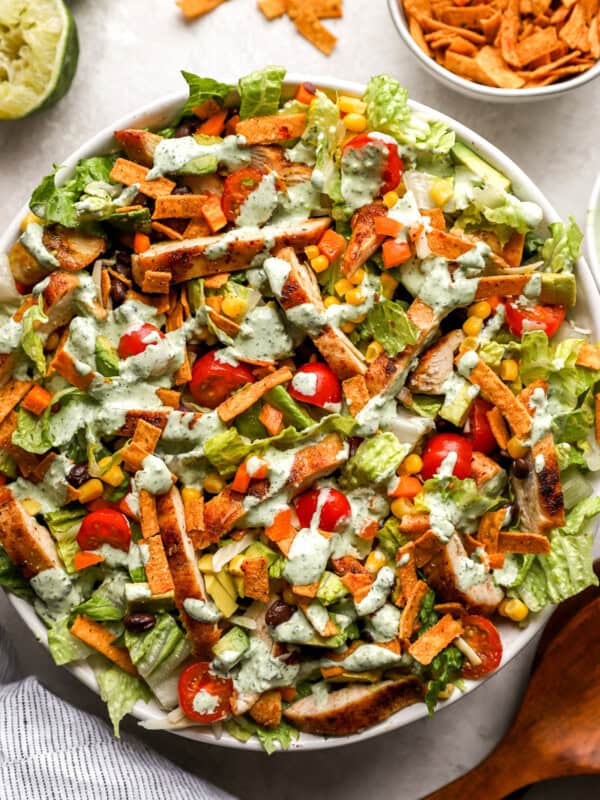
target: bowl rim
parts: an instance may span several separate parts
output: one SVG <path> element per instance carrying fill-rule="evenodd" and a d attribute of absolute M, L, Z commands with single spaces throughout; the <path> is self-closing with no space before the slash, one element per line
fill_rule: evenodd
<path fill-rule="evenodd" d="M 600 172 L 599 172 L 594 183 L 586 213 L 586 228 L 585 232 L 586 242 L 586 247 L 590 264 L 589 264 L 592 276 L 600 289 Z"/>
<path fill-rule="evenodd" d="M 406 14 L 401 0 L 387 0 L 390 13 L 396 28 L 404 42 L 414 55 L 430 73 L 447 84 L 452 85 L 460 92 L 467 95 L 477 95 L 493 100 L 538 100 L 561 94 L 582 86 L 600 75 L 600 60 L 591 68 L 580 74 L 561 82 L 542 87 L 522 89 L 506 89 L 494 87 L 489 87 L 479 83 L 465 79 L 442 66 L 434 59 L 427 56 L 421 49 L 412 37 L 408 28 Z"/>
<path fill-rule="evenodd" d="M 409 100 L 412 110 L 448 124 L 462 141 L 474 149 L 510 178 L 516 194 L 538 203 L 543 210 L 545 223 L 559 221 L 560 217 L 541 191 L 516 163 L 492 144 L 462 123 L 417 101 Z M 68 176 L 80 159 L 114 149 L 113 131 L 123 128 L 143 125 L 162 126 L 171 118 L 187 99 L 187 93 L 179 92 L 156 99 L 121 117 L 95 134 L 64 160 L 60 173 L 61 180 Z M 326 738 L 303 733 L 294 741 L 287 752 L 320 750 L 358 743 L 401 728 L 428 715 L 425 704 L 419 703 L 402 709 L 375 726 L 351 736 Z M 553 608 L 549 607 L 534 617 L 525 629 L 520 630 L 501 622 L 504 650 L 500 668 L 481 681 L 465 681 L 465 693 L 457 692 L 438 706 L 439 710 L 449 707 L 477 688 L 481 687 L 520 652 L 542 628 L 552 612 Z M 340 92 L 362 96 L 366 84 L 325 76 L 301 73 L 288 73 L 284 83 L 285 90 L 292 91 L 300 83 L 311 82 L 333 95 Z M 172 733 L 204 743 L 244 750 L 262 751 L 260 744 L 253 739 L 244 744 L 224 732 L 219 737 L 213 730 L 200 727 L 168 730 Z M 592 320 L 597 336 L 600 340 L 600 304 L 589 303 L 589 299 L 599 292 L 584 257 L 577 261 L 577 275 L 583 290 L 580 294 L 588 299 L 585 311 Z M 9 593 L 8 598 L 18 614 L 40 642 L 47 648 L 47 633 L 44 625 L 28 602 Z M 83 661 L 64 666 L 81 682 L 98 694 L 99 690 L 92 668 Z M 0 238 L 0 253 L 6 252 L 19 234 L 20 222 L 29 209 L 25 203 Z M 148 705 L 138 700 L 131 714 L 141 721 L 162 720 L 166 715 L 154 701 Z M 600 490 L 600 479 L 596 488 Z"/>

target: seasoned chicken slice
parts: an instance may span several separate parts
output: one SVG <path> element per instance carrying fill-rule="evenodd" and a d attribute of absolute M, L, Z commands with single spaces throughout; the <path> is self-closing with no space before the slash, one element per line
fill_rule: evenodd
<path fill-rule="evenodd" d="M 349 736 L 381 722 L 402 708 L 422 700 L 423 693 L 421 681 L 415 676 L 408 676 L 399 680 L 389 680 L 367 686 L 361 685 L 353 685 L 329 693 L 323 705 L 312 694 L 291 704 L 284 712 L 284 716 L 303 732 L 319 735 Z"/>
<path fill-rule="evenodd" d="M 521 525 L 523 529 L 533 533 L 544 534 L 565 524 L 565 511 L 557 455 L 552 435 L 548 434 L 534 444 L 526 459 L 529 474 L 524 478 L 517 478 L 513 472 L 511 477 L 513 487 L 520 511 Z"/>
<path fill-rule="evenodd" d="M 375 202 L 364 206 L 354 213 L 351 222 L 352 233 L 349 242 L 342 259 L 342 270 L 348 278 L 353 274 L 372 256 L 382 244 L 384 237 L 378 234 L 375 229 L 375 220 L 379 217 L 387 216 L 387 210 L 383 203 Z"/>
<path fill-rule="evenodd" d="M 130 128 L 117 131 L 114 134 L 115 138 L 119 143 L 127 158 L 148 167 L 153 166 L 154 153 L 158 144 L 162 141 L 162 137 L 159 135 L 146 130 Z"/>
<path fill-rule="evenodd" d="M 461 330 L 454 330 L 444 336 L 420 356 L 418 365 L 409 378 L 408 387 L 412 392 L 431 395 L 444 394 L 443 384 L 453 371 L 453 363 L 454 355 L 465 337 Z"/>
<path fill-rule="evenodd" d="M 30 578 L 47 569 L 60 567 L 61 564 L 55 544 L 48 530 L 25 511 L 18 500 L 14 498 L 10 489 L 0 486 L 0 540 L 10 559 L 20 570 L 25 578 Z"/>

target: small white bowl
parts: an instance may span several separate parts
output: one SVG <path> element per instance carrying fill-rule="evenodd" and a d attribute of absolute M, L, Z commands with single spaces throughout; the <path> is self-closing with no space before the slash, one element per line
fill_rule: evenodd
<path fill-rule="evenodd" d="M 586 229 L 586 241 L 590 267 L 594 278 L 600 288 L 600 174 L 599 174 L 594 185 L 587 210 Z"/>
<path fill-rule="evenodd" d="M 443 67 L 433 58 L 427 56 L 410 34 L 402 0 L 387 0 L 392 19 L 401 37 L 408 48 L 426 70 L 434 77 L 450 88 L 464 95 L 474 99 L 483 99 L 493 102 L 503 103 L 532 102 L 547 99 L 572 90 L 587 83 L 600 75 L 600 60 L 590 69 L 571 78 L 548 86 L 524 89 L 505 89 L 490 87 L 463 78 Z"/>

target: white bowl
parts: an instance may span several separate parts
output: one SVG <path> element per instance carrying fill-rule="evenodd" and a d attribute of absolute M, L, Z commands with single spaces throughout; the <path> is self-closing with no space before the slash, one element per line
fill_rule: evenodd
<path fill-rule="evenodd" d="M 586 229 L 586 239 L 588 255 L 592 274 L 600 288 L 600 174 L 599 174 L 594 185 L 587 210 Z"/>
<path fill-rule="evenodd" d="M 521 89 L 505 89 L 490 87 L 470 81 L 441 66 L 435 59 L 427 56 L 410 34 L 402 0 L 388 0 L 389 9 L 394 23 L 402 39 L 412 53 L 426 70 L 434 77 L 450 88 L 464 95 L 474 99 L 484 99 L 492 102 L 505 103 L 530 102 L 544 100 L 572 90 L 589 82 L 600 74 L 600 60 L 588 70 L 569 79 L 544 87 Z"/>
<path fill-rule="evenodd" d="M 536 202 L 543 210 L 546 222 L 558 221 L 559 217 L 548 200 L 520 168 L 494 146 L 462 124 L 419 103 L 411 102 L 411 107 L 451 126 L 465 143 L 511 179 L 515 193 L 524 199 Z M 163 127 L 188 98 L 179 93 L 156 101 L 118 120 L 95 136 L 64 161 L 61 179 L 68 177 L 78 160 L 114 149 L 113 130 L 137 126 Z M 353 744 L 402 727 L 425 716 L 427 712 L 424 704 L 416 704 L 399 711 L 380 724 L 354 736 L 327 739 L 303 733 L 292 746 L 292 750 L 315 750 Z M 578 320 L 592 329 L 596 339 L 600 339 L 600 304 L 596 302 L 597 290 L 585 260 L 579 259 L 577 266 L 579 297 L 577 308 Z M 543 626 L 552 610 L 547 609 L 534 618 L 524 630 L 503 622 L 499 622 L 504 648 L 501 666 L 505 665 L 520 652 Z M 309 81 L 334 94 L 338 92 L 362 95 L 365 86 L 355 83 L 306 75 L 289 75 L 286 84 L 286 92 L 292 95 L 298 83 Z M 212 731 L 198 727 L 173 731 L 184 737 L 227 747 L 260 750 L 260 745 L 253 740 L 244 745 L 225 733 L 218 740 Z M 46 644 L 46 628 L 27 602 L 9 594 L 13 607 L 39 640 Z M 16 216 L 0 240 L 0 253 L 7 251 L 19 234 L 20 221 L 28 210 L 26 206 Z M 154 701 L 149 704 L 138 702 L 132 712 L 139 720 L 160 720 L 165 714 Z M 84 662 L 67 667 L 75 676 L 90 688 L 99 692 L 92 669 Z M 469 693 L 485 682 L 479 681 L 465 681 L 465 693 Z M 455 704 L 463 695 L 455 691 L 452 697 L 444 702 L 443 706 Z M 600 478 L 596 483 L 596 489 L 600 490 Z"/>

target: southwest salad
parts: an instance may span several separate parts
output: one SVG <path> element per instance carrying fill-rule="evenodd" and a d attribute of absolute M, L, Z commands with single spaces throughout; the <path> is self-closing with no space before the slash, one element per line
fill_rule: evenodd
<path fill-rule="evenodd" d="M 459 140 L 448 126 L 411 110 L 399 82 L 384 74 L 371 78 L 363 96 L 333 95 L 306 83 L 287 95 L 282 67 L 266 67 L 231 85 L 184 72 L 191 93 L 185 107 L 164 130 L 117 130 L 113 153 L 83 159 L 64 181 L 50 173 L 35 189 L 20 237 L 0 263 L 2 274 L 0 345 L 0 584 L 32 603 L 48 629 L 48 645 L 57 664 L 89 660 L 115 726 L 137 701 L 154 698 L 167 713 L 159 726 L 213 725 L 244 741 L 256 735 L 268 751 L 287 746 L 300 732 L 343 737 L 373 726 L 409 703 L 426 703 L 430 711 L 466 680 L 482 678 L 502 662 L 502 642 L 494 619 L 523 625 L 531 615 L 594 584 L 589 527 L 600 506 L 587 475 L 598 468 L 600 349 L 572 317 L 581 234 L 574 222 L 545 224 L 540 207 L 515 195 L 508 179 Z"/>

